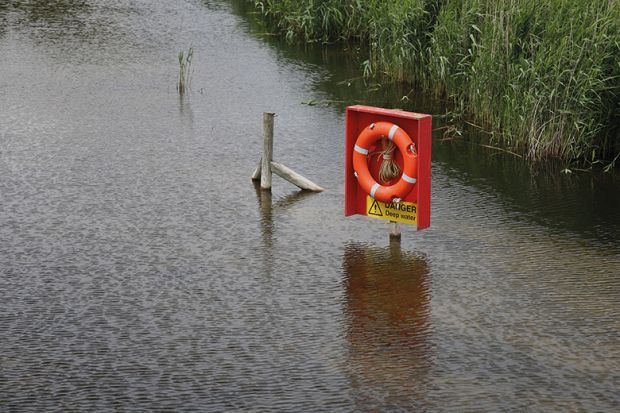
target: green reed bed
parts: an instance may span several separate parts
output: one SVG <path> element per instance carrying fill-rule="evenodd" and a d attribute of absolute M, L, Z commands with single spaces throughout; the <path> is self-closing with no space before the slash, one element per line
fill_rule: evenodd
<path fill-rule="evenodd" d="M 492 135 L 498 144 L 527 155 L 532 160 L 551 157 L 597 163 L 606 160 L 607 166 L 620 155 L 620 0 L 550 0 L 543 2 L 530 0 L 250 0 L 286 38 L 315 42 L 355 41 L 367 46 L 368 57 L 363 66 L 366 75 L 386 75 L 394 80 L 415 83 L 431 93 L 451 100 L 456 110 L 473 118 L 486 129 L 497 133 Z"/>

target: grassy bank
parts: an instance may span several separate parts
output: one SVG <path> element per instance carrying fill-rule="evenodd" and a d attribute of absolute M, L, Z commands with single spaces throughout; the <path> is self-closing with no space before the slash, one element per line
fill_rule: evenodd
<path fill-rule="evenodd" d="M 595 163 L 605 160 L 608 165 L 620 155 L 620 0 L 550 0 L 546 2 L 531 0 L 269 0 L 251 1 L 270 20 L 274 28 L 289 38 L 312 42 L 354 41 L 365 45 L 368 55 L 363 67 L 367 75 L 387 76 L 393 80 L 413 83 L 436 95 L 450 99 L 457 110 L 472 117 L 487 130 L 497 132 L 493 136 L 497 143 L 525 154 L 532 160 L 551 157 Z"/>

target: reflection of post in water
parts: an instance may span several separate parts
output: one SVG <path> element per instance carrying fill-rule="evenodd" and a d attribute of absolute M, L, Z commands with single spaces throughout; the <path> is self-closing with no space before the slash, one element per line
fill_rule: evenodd
<path fill-rule="evenodd" d="M 179 112 L 180 116 L 188 119 L 190 125 L 193 127 L 194 123 L 194 119 L 193 110 L 189 101 L 189 97 L 183 94 L 179 94 Z"/>
<path fill-rule="evenodd" d="M 274 230 L 273 223 L 273 215 L 288 208 L 312 193 L 307 191 L 297 191 L 277 200 L 274 204 L 272 200 L 272 195 L 271 191 L 261 190 L 260 181 L 252 181 L 254 185 L 259 207 L 261 226 L 261 231 L 263 238 L 265 249 L 265 255 L 271 257 L 273 244 L 273 234 Z"/>
<path fill-rule="evenodd" d="M 349 366 L 352 383 L 356 391 L 356 399 L 366 409 L 378 403 L 377 408 L 393 406 L 422 407 L 426 388 L 426 377 L 430 367 L 431 351 L 428 336 L 430 332 L 429 319 L 428 265 L 424 257 L 401 251 L 399 241 L 393 241 L 389 248 L 370 247 L 362 244 L 351 244 L 346 247 L 343 259 L 343 267 L 345 278 L 346 304 L 345 310 L 348 322 L 347 336 L 349 347 Z"/>

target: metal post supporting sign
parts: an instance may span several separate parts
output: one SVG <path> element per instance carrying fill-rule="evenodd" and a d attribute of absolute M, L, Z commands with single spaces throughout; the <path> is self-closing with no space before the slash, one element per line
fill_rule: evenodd
<path fill-rule="evenodd" d="M 346 113 L 345 205 L 345 216 L 359 214 L 395 222 L 414 225 L 419 230 L 429 227 L 430 223 L 431 139 L 432 119 L 430 115 L 390 109 L 384 109 L 358 105 L 347 107 Z M 380 155 L 382 146 L 389 139 L 398 147 L 394 152 L 394 160 L 402 173 L 391 181 L 383 182 L 379 177 L 379 168 L 386 158 Z"/>

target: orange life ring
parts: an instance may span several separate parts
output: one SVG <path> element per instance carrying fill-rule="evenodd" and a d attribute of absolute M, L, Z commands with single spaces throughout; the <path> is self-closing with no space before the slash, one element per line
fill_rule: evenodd
<path fill-rule="evenodd" d="M 414 143 L 406 132 L 397 125 L 387 122 L 377 122 L 371 124 L 360 133 L 354 147 L 353 158 L 353 168 L 359 184 L 365 192 L 375 199 L 387 203 L 400 201 L 408 195 L 417 181 L 417 154 Z M 403 171 L 399 180 L 396 184 L 388 186 L 381 186 L 372 176 L 368 167 L 368 160 L 369 150 L 373 144 L 381 138 L 387 138 L 393 142 L 399 150 L 404 161 Z"/>

